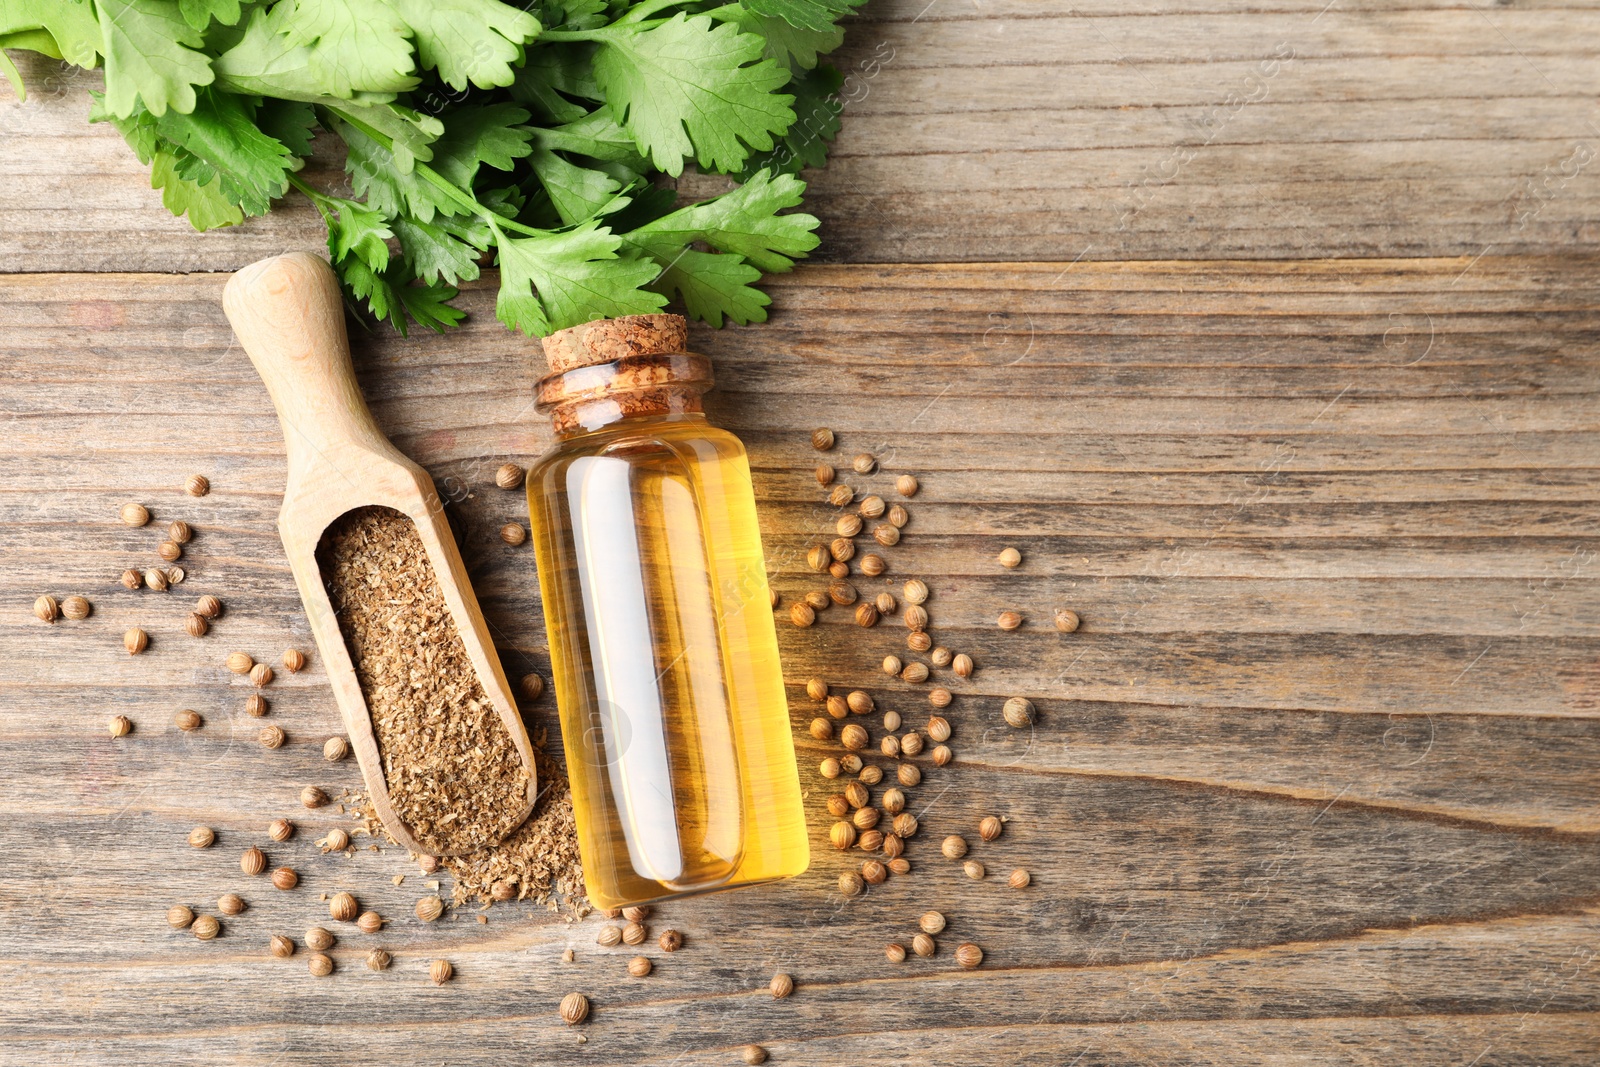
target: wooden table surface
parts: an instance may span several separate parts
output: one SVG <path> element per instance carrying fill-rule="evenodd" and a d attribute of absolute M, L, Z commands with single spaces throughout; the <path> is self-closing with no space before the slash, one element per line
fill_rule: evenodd
<path fill-rule="evenodd" d="M 635 980 L 595 929 L 529 905 L 453 910 L 435 926 L 410 917 L 425 880 L 399 849 L 324 857 L 311 843 L 341 817 L 295 810 L 301 786 L 354 787 L 355 769 L 320 757 L 338 719 L 318 661 L 268 690 L 288 745 L 266 752 L 222 658 L 236 648 L 266 659 L 311 642 L 273 526 L 283 482 L 282 441 L 267 398 L 218 307 L 226 270 L 321 239 L 313 211 L 295 202 L 236 231 L 197 235 L 169 216 L 115 132 L 85 123 L 95 77 L 28 62 L 30 101 L 0 103 L 0 573 L 0 728 L 10 799 L 0 823 L 0 1064 L 736 1063 L 746 1041 L 791 1064 L 1593 1064 L 1600 1059 L 1600 144 L 1600 11 L 1591 3 L 1442 4 L 1362 0 L 1041 6 L 1013 0 L 873 0 L 839 59 L 853 73 L 843 135 L 808 201 L 825 222 L 821 259 L 772 282 L 772 322 L 694 335 L 718 368 L 712 415 L 750 445 L 774 583 L 787 602 L 815 585 L 802 554 L 834 521 L 812 477 L 811 428 L 833 427 L 840 459 L 872 451 L 882 471 L 851 483 L 882 491 L 907 470 L 923 483 L 883 584 L 925 578 L 936 639 L 979 663 L 971 681 L 951 680 L 954 761 L 913 790 L 912 872 L 848 900 L 834 886 L 850 861 L 829 849 L 807 677 L 863 689 L 919 727 L 926 694 L 877 672 L 904 630 L 855 628 L 835 608 L 810 630 L 779 626 L 813 832 L 813 868 L 793 882 L 659 908 L 687 945 Z M 490 483 L 498 462 L 536 456 L 550 436 L 529 402 L 543 359 L 493 320 L 491 287 L 467 292 L 468 325 L 445 336 L 358 338 L 357 367 L 381 425 L 444 487 L 509 673 L 547 667 L 532 555 L 495 537 L 521 503 Z M 380 938 L 345 937 L 330 979 L 266 954 L 270 933 L 301 935 L 341 888 L 391 918 Z M 157 532 L 116 521 L 126 499 L 195 525 L 184 586 L 167 595 L 121 589 L 123 567 L 152 565 Z M 234 858 L 282 814 L 307 826 L 271 857 L 301 868 L 302 888 L 283 894 L 239 875 Z M 170 904 L 205 906 L 232 889 L 252 905 L 211 944 L 166 929 Z M 882 953 L 932 907 L 950 917 L 937 957 L 890 965 Z M 88 595 L 92 617 L 45 627 L 28 610 L 39 593 Z M 222 596 L 228 610 L 203 640 L 182 633 L 183 612 L 198 593 Z M 972 882 L 937 847 L 945 834 L 965 833 L 991 876 Z M 1032 731 L 1005 727 L 999 705 L 1019 694 L 1040 708 Z M 555 1006 L 571 990 L 592 997 L 592 1021 L 568 1029 Z M 1060 606 L 1081 612 L 1083 629 L 1063 636 L 1048 621 Z M 395 954 L 386 974 L 359 965 L 370 941 Z M 976 842 L 978 817 L 1010 817 L 998 842 Z M 775 1002 L 765 988 L 777 970 L 795 975 L 796 994 Z M 954 966 L 959 941 L 984 947 L 980 970 Z M 142 657 L 121 650 L 129 625 L 152 634 Z M 194 735 L 170 725 L 180 707 L 206 716 Z M 425 971 L 442 956 L 459 977 L 435 988 Z M 195 824 L 217 828 L 213 850 L 186 845 Z M 113 742 L 104 722 L 120 712 L 137 725 Z M 207 498 L 182 493 L 191 472 L 211 478 Z M 1014 634 L 993 625 L 1007 607 L 1027 616 Z M 993 560 L 1009 544 L 1024 554 L 1013 572 Z M 528 717 L 555 732 L 548 699 Z"/>

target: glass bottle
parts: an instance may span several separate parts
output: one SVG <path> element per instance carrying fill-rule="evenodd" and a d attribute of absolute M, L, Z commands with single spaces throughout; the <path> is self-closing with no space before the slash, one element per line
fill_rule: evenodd
<path fill-rule="evenodd" d="M 807 869 L 809 848 L 747 456 L 739 439 L 707 422 L 700 397 L 713 384 L 709 360 L 686 351 L 687 326 L 680 316 L 659 314 L 597 321 L 558 332 L 543 341 L 551 372 L 538 384 L 538 408 L 551 416 L 558 441 L 528 470 L 527 492 L 554 677 L 588 895 L 596 907 L 609 908 L 793 876 Z"/>

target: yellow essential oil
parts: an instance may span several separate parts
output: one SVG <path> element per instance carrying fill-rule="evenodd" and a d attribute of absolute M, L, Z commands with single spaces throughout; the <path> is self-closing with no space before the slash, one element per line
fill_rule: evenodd
<path fill-rule="evenodd" d="M 686 326 L 679 316 L 651 315 L 595 322 L 560 332 L 544 341 L 553 372 L 540 383 L 540 408 L 552 415 L 559 441 L 528 472 L 527 491 L 554 678 L 588 895 L 596 907 L 609 908 L 787 877 L 808 867 L 809 849 L 747 456 L 738 438 L 707 423 L 699 398 L 711 384 L 709 361 L 685 351 Z"/>

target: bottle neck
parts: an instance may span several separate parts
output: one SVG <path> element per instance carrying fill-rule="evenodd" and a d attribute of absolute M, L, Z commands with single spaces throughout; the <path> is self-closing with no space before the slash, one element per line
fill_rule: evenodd
<path fill-rule="evenodd" d="M 550 415 L 556 435 L 565 438 L 595 432 L 624 420 L 703 414 L 702 395 L 713 383 L 708 359 L 694 353 L 672 352 L 634 355 L 551 373 L 539 382 L 536 406 Z"/>

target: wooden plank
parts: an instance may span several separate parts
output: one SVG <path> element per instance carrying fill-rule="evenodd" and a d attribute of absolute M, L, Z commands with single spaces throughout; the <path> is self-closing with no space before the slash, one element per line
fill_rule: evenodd
<path fill-rule="evenodd" d="M 320 756 L 338 721 L 318 660 L 267 692 L 289 743 L 265 751 L 223 656 L 311 646 L 273 526 L 283 479 L 282 442 L 264 392 L 220 317 L 220 276 L 0 275 L 0 570 L 14 605 L 0 620 L 0 740 L 13 761 L 0 941 L 0 1061 L 163 1064 L 393 1059 L 725 1063 L 752 1039 L 782 1062 L 1352 1063 L 1411 1062 L 1586 1064 L 1600 1002 L 1592 944 L 1600 917 L 1600 587 L 1594 576 L 1600 429 L 1593 414 L 1600 265 L 1588 258 L 1410 262 L 807 267 L 777 283 L 770 326 L 695 334 L 722 374 L 713 414 L 749 439 L 774 583 L 786 600 L 818 585 L 802 556 L 835 522 L 810 469 L 871 450 L 883 469 L 851 483 L 887 494 L 901 470 L 923 480 L 902 540 L 867 593 L 925 576 L 935 638 L 977 659 L 971 680 L 950 678 L 953 762 L 909 791 L 923 828 L 906 849 L 914 870 L 851 900 L 832 891 L 849 859 L 828 848 L 819 761 L 834 750 L 810 739 L 807 677 L 865 691 L 916 729 L 932 710 L 924 692 L 877 670 L 885 653 L 908 654 L 897 622 L 862 632 L 833 608 L 811 630 L 779 625 L 815 847 L 812 870 L 794 882 L 662 907 L 651 926 L 684 930 L 687 945 L 641 981 L 582 924 L 527 906 L 455 911 L 434 927 L 410 918 L 425 883 L 397 849 L 324 857 L 312 842 L 343 817 L 296 807 L 299 787 L 354 788 L 355 769 Z M 443 337 L 359 336 L 356 365 L 380 423 L 436 476 L 509 674 L 549 669 L 531 557 L 494 534 L 523 513 L 520 497 L 489 485 L 495 465 L 542 451 L 549 432 L 529 403 L 541 361 L 491 319 L 492 287 L 467 292 L 468 327 Z M 327 921 L 320 894 L 348 888 L 390 920 L 379 939 L 345 933 L 326 983 L 265 954 L 265 937 Z M 123 590 L 121 569 L 152 564 L 161 523 L 192 521 L 185 584 L 166 594 Z M 302 870 L 302 888 L 282 894 L 238 874 L 236 854 L 284 814 L 303 830 L 268 854 Z M 252 905 L 209 946 L 165 929 L 164 909 L 234 890 Z M 952 920 L 936 958 L 893 967 L 880 954 L 932 906 Z M 87 594 L 95 614 L 46 628 L 26 610 L 38 592 Z M 181 632 L 187 605 L 209 591 L 228 608 L 203 640 Z M 965 833 L 989 876 L 974 882 L 938 852 L 944 834 Z M 561 994 L 593 996 L 594 1020 L 575 1034 L 553 1015 Z M 1003 726 L 998 706 L 1012 694 L 1035 700 L 1034 729 Z M 1395 358 L 1396 334 L 1421 328 L 1432 330 L 1426 358 Z M 950 954 L 963 939 L 985 947 L 984 968 L 961 973 Z M 131 530 L 115 518 L 126 498 L 149 505 L 156 523 Z M 775 1003 L 763 986 L 781 968 L 798 977 L 796 996 Z M 989 359 L 997 320 L 1029 356 Z M 978 842 L 975 821 L 989 811 L 1010 817 L 999 841 Z M 120 632 L 137 623 L 153 635 L 142 657 L 123 653 Z M 1058 605 L 1082 612 L 1082 630 L 1058 635 L 1047 622 Z M 824 458 L 808 446 L 813 426 L 834 426 L 841 446 Z M 439 956 L 456 962 L 457 982 L 435 989 L 424 971 Z M 219 845 L 197 853 L 184 839 L 193 824 L 215 826 Z M 389 973 L 360 966 L 371 942 L 396 953 Z M 1016 634 L 992 626 L 1002 605 L 1030 615 Z M 171 725 L 184 706 L 207 719 L 196 735 Z M 137 726 L 114 742 L 102 722 L 120 711 Z M 197 471 L 215 487 L 198 501 L 180 488 Z M 1016 572 L 993 562 L 1006 543 L 1025 552 Z M 554 730 L 548 701 L 528 711 L 529 726 Z M 1033 872 L 1027 891 L 1003 884 L 1013 866 Z"/>
<path fill-rule="evenodd" d="M 937 0 L 875 0 L 853 24 L 836 62 L 847 74 L 845 124 L 828 169 L 812 176 L 808 208 L 824 220 L 821 258 L 857 262 L 1481 255 L 1595 249 L 1600 118 L 1591 98 L 1600 14 L 1589 2 L 1462 8 L 1439 3 L 1281 4 L 1269 12 L 1254 4 L 1202 2 L 1156 7 L 1104 2 L 1062 13 L 1013 3 L 972 9 Z M 320 220 L 301 197 L 232 231 L 197 236 L 165 213 L 144 172 L 113 130 L 84 120 L 98 74 L 64 73 L 34 56 L 21 56 L 34 95 L 26 105 L 0 101 L 0 177 L 10 194 L 0 209 L 0 270 L 232 270 L 267 253 L 321 245 Z M 338 158 L 320 155 L 310 172 L 314 181 L 338 182 Z M 695 196 L 717 189 L 716 181 L 689 178 L 682 187 Z"/>

